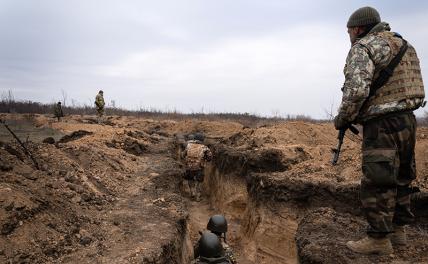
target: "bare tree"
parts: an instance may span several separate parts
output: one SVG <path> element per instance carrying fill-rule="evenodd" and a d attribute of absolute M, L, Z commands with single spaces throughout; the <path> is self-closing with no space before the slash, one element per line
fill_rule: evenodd
<path fill-rule="evenodd" d="M 62 89 L 61 88 L 62 99 L 62 103 L 64 107 L 66 106 L 67 96 L 68 98 L 66 91 Z"/>
<path fill-rule="evenodd" d="M 71 99 L 71 103 L 73 108 L 78 107 L 78 103 L 76 99 Z"/>
<path fill-rule="evenodd" d="M 7 92 L 3 92 L 1 96 L 1 102 L 5 103 L 5 105 L 7 109 L 6 111 L 10 113 L 15 112 L 15 110 L 13 107 L 15 100 L 12 90 L 9 89 Z"/>
<path fill-rule="evenodd" d="M 15 101 L 14 96 L 12 90 L 9 89 L 6 93 L 2 93 L 2 101 L 6 102 L 6 103 L 10 104 Z"/>
<path fill-rule="evenodd" d="M 325 108 L 323 109 L 326 115 L 326 117 L 328 121 L 332 121 L 333 120 L 335 115 L 334 114 L 333 110 L 334 108 L 334 100 L 332 100 L 330 105 L 329 109 Z"/>

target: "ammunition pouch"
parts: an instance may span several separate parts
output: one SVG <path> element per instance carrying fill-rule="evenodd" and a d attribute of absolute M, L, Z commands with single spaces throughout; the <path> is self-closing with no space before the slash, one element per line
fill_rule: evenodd
<path fill-rule="evenodd" d="M 363 163 L 362 168 L 364 176 L 371 182 L 375 185 L 381 187 L 392 186 L 396 185 L 398 173 L 399 161 L 398 153 L 396 149 L 370 149 L 363 151 Z"/>

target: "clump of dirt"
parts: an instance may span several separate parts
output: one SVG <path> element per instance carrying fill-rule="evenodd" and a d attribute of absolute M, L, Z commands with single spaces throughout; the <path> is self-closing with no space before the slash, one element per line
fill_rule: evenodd
<path fill-rule="evenodd" d="M 359 189 L 357 183 L 349 183 L 338 185 L 330 181 L 319 181 L 315 182 L 305 178 L 304 175 L 294 174 L 290 172 L 283 176 L 279 176 L 279 173 L 267 174 L 253 173 L 248 179 L 249 193 L 258 201 L 262 203 L 266 202 L 277 203 L 286 202 L 300 206 L 303 208 L 312 208 L 328 206 L 337 210 L 359 214 Z"/>
<path fill-rule="evenodd" d="M 226 139 L 221 140 L 221 143 L 231 146 L 240 148 L 241 149 L 250 149 L 263 147 L 266 143 L 274 144 L 277 142 L 275 138 L 269 135 L 268 135 L 261 137 L 256 137 L 254 133 L 255 133 L 256 129 L 245 128 L 237 133 L 236 133 Z"/>
<path fill-rule="evenodd" d="M 301 263 L 397 263 L 401 262 L 412 263 L 422 263 L 428 259 L 427 246 L 428 232 L 422 232 L 416 227 L 411 226 L 407 230 L 409 241 L 408 246 L 394 246 L 394 254 L 384 256 L 356 254 L 349 250 L 345 245 L 347 241 L 360 239 L 365 235 L 366 225 L 365 220 L 354 215 L 339 213 L 330 208 L 319 208 L 307 214 L 299 224 L 296 237 Z"/>
<path fill-rule="evenodd" d="M 216 165 L 222 172 L 227 173 L 232 171 L 247 175 L 248 172 L 281 172 L 289 170 L 292 165 L 299 163 L 308 159 L 309 157 L 308 153 L 304 151 L 302 147 L 296 147 L 291 150 L 286 150 L 275 148 L 266 148 L 246 150 L 238 149 L 221 144 L 211 146 L 216 157 L 215 161 Z"/>
<path fill-rule="evenodd" d="M 58 142 L 59 143 L 66 143 L 72 141 L 77 140 L 83 137 L 88 135 L 92 135 L 94 133 L 92 132 L 91 132 L 83 130 L 73 131 L 70 135 L 66 135 L 61 138 Z"/>
<path fill-rule="evenodd" d="M 144 131 L 148 134 L 151 135 L 158 135 L 164 137 L 169 137 L 169 134 L 167 133 L 168 132 L 162 131 L 162 127 L 161 125 L 158 125 L 151 127 Z"/>
<path fill-rule="evenodd" d="M 48 144 L 55 144 L 55 139 L 52 137 L 48 137 L 46 138 L 41 142 Z"/>
<path fill-rule="evenodd" d="M 114 139 L 110 142 L 107 142 L 106 145 L 111 148 L 113 148 L 122 149 L 131 154 L 138 156 L 143 155 L 147 149 L 147 145 L 138 141 L 134 139 L 129 138 L 125 138 L 124 141 L 118 141 Z"/>
<path fill-rule="evenodd" d="M 13 169 L 13 167 L 9 164 L 6 162 L 2 160 L 0 160 L 0 171 L 9 171 Z"/>
<path fill-rule="evenodd" d="M 87 124 L 101 124 L 110 126 L 114 126 L 117 125 L 113 122 L 111 121 L 112 117 L 110 117 L 104 118 L 100 123 L 99 120 L 97 118 L 91 117 L 84 117 L 86 118 L 81 118 L 77 119 L 79 122 Z"/>
<path fill-rule="evenodd" d="M 24 160 L 25 154 L 22 152 L 21 147 L 20 145 L 19 149 L 17 146 L 12 146 L 12 144 L 8 143 L 6 143 L 0 142 L 0 147 L 6 151 L 11 155 L 15 156 L 17 158 L 22 161 Z"/>

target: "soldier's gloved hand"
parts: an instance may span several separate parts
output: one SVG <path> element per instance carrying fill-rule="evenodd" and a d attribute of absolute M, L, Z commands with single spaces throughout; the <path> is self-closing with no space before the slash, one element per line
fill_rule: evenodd
<path fill-rule="evenodd" d="M 205 152 L 204 154 L 204 158 L 203 159 L 208 162 L 210 162 L 212 159 L 211 155 L 209 153 Z"/>
<path fill-rule="evenodd" d="M 334 119 L 334 125 L 337 131 L 338 130 L 344 129 L 349 127 L 350 123 L 351 122 L 346 121 L 341 115 L 337 115 Z"/>

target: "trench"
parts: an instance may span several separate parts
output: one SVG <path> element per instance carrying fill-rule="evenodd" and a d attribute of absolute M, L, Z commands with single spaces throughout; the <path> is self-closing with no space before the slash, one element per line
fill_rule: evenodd
<path fill-rule="evenodd" d="M 217 214 L 224 214 L 228 222 L 227 242 L 234 250 L 238 263 L 249 264 L 266 264 L 287 263 L 292 264 L 299 263 L 295 237 L 300 214 L 297 207 L 283 203 L 265 203 L 261 202 L 249 192 L 249 172 L 242 170 L 242 163 L 238 162 L 235 168 L 229 166 L 228 169 L 219 168 L 219 161 L 210 163 L 204 170 L 203 194 L 201 202 L 193 201 L 187 196 L 189 216 L 186 229 L 189 234 L 183 234 L 182 261 L 190 259 L 194 248 L 188 248 L 200 238 L 199 231 L 205 230 L 210 216 Z M 182 195 L 188 196 L 182 189 Z"/>
<path fill-rule="evenodd" d="M 419 252 L 409 256 L 408 250 L 396 249 L 395 256 L 380 257 L 374 256 L 357 256 L 348 250 L 345 245 L 348 240 L 362 237 L 365 232 L 365 221 L 359 208 L 358 182 L 352 182 L 337 184 L 333 181 L 314 181 L 302 174 L 294 174 L 289 168 L 293 163 L 284 162 L 283 156 L 280 164 L 275 162 L 276 158 L 274 152 L 257 152 L 234 149 L 220 144 L 211 145 L 215 159 L 204 169 L 205 176 L 203 184 L 203 198 L 201 202 L 194 202 L 187 197 L 189 214 L 184 242 L 187 246 L 182 254 L 187 256 L 183 259 L 191 259 L 192 251 L 191 245 L 195 244 L 199 237 L 199 231 L 205 230 L 210 216 L 223 213 L 228 221 L 228 243 L 235 252 L 238 263 L 248 264 L 341 263 L 355 263 L 355 257 L 361 263 L 391 263 L 394 259 L 399 261 L 410 259 L 415 261 L 426 260 L 425 246 L 428 235 L 426 231 L 428 194 L 424 192 L 412 196 L 412 211 L 415 212 L 416 222 L 407 229 L 414 243 L 410 251 Z M 296 162 L 293 157 L 289 162 Z M 180 263 L 191 263 L 184 261 Z"/>

